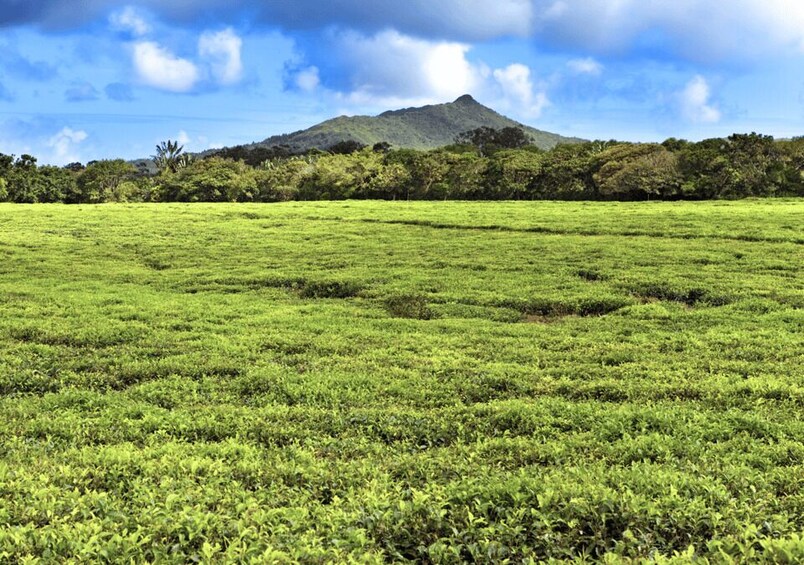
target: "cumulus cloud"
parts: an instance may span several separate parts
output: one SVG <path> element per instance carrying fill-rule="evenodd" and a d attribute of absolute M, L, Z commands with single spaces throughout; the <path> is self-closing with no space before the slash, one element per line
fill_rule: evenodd
<path fill-rule="evenodd" d="M 295 70 L 291 69 L 287 82 L 289 87 L 310 92 L 320 85 L 329 90 L 340 93 L 352 102 L 390 106 L 444 101 L 476 90 L 488 73 L 487 69 L 469 62 L 466 56 L 471 47 L 467 44 L 445 41 L 432 41 L 411 37 L 390 29 L 372 36 L 367 36 L 354 32 L 331 32 L 323 44 L 312 42 L 304 45 L 305 52 L 314 64 L 301 66 Z"/>
<path fill-rule="evenodd" d="M 514 63 L 502 69 L 496 69 L 493 73 L 494 78 L 500 86 L 508 101 L 519 107 L 519 113 L 529 117 L 536 118 L 540 117 L 544 109 L 550 104 L 545 90 L 535 91 L 529 67 L 519 63 Z"/>
<path fill-rule="evenodd" d="M 215 32 L 208 31 L 201 34 L 198 40 L 197 56 L 192 59 L 180 57 L 158 43 L 150 40 L 141 40 L 134 43 L 132 51 L 133 64 L 140 81 L 147 86 L 171 92 L 183 93 L 206 87 L 216 86 L 228 86 L 239 82 L 243 75 L 243 65 L 241 57 L 242 39 L 230 28 Z M 126 94 L 116 87 L 110 96 Z"/>
<path fill-rule="evenodd" d="M 196 85 L 200 77 L 199 70 L 193 62 L 178 57 L 155 42 L 147 41 L 136 42 L 133 48 L 133 61 L 135 69 L 140 79 L 144 84 L 160 89 L 173 92 L 188 92 Z"/>
<path fill-rule="evenodd" d="M 303 92 L 310 93 L 315 91 L 319 86 L 321 81 L 320 78 L 319 69 L 315 66 L 309 66 L 291 72 L 292 76 L 293 86 Z"/>
<path fill-rule="evenodd" d="M 447 41 L 432 41 L 408 36 L 392 29 L 371 36 L 367 36 L 351 31 L 330 32 L 322 45 L 319 37 L 302 44 L 307 60 L 300 64 L 289 64 L 286 70 L 286 88 L 307 93 L 322 91 L 333 95 L 345 106 L 391 108 L 448 102 L 466 93 L 490 101 L 527 118 L 538 118 L 550 104 L 545 83 L 535 81 L 531 69 L 519 62 L 495 70 L 482 62 L 470 59 L 471 45 Z"/>
<path fill-rule="evenodd" d="M 464 58 L 470 47 L 466 44 L 450 42 L 433 42 L 410 37 L 395 31 L 386 31 L 369 38 L 356 34 L 345 34 L 339 43 L 349 68 L 354 69 L 353 84 L 354 90 L 368 94 L 434 98 L 441 99 L 454 97 L 473 90 L 478 81 L 478 71 Z"/>
<path fill-rule="evenodd" d="M 685 119 L 693 123 L 700 124 L 710 124 L 719 122 L 721 117 L 721 112 L 710 100 L 711 93 L 710 88 L 706 80 L 701 75 L 697 75 L 687 83 L 684 89 L 680 92 L 679 96 L 682 114 Z"/>
<path fill-rule="evenodd" d="M 114 29 L 125 32 L 137 37 L 143 36 L 149 33 L 151 28 L 147 22 L 137 11 L 133 6 L 127 6 L 121 10 L 114 12 L 109 16 L 109 21 Z"/>
<path fill-rule="evenodd" d="M 99 97 L 99 93 L 91 83 L 87 82 L 75 82 L 72 86 L 65 91 L 65 99 L 69 102 L 79 102 L 97 100 Z"/>
<path fill-rule="evenodd" d="M 238 82 L 242 76 L 243 68 L 241 57 L 242 39 L 230 28 L 217 32 L 205 32 L 199 39 L 198 51 L 201 58 L 206 61 L 215 80 L 220 84 L 227 85 Z"/>
<path fill-rule="evenodd" d="M 572 73 L 579 75 L 590 75 L 597 76 L 601 74 L 604 66 L 593 58 L 588 57 L 586 58 L 573 59 L 567 62 L 567 66 Z"/>
<path fill-rule="evenodd" d="M 88 138 L 88 134 L 82 130 L 74 130 L 68 127 L 64 127 L 47 141 L 46 145 L 51 148 L 52 152 L 50 161 L 58 165 L 62 165 L 80 160 L 78 152 L 78 146 Z"/>

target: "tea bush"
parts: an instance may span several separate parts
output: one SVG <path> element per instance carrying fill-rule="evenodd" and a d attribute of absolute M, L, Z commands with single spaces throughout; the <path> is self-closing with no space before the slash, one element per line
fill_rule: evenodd
<path fill-rule="evenodd" d="M 794 563 L 804 560 L 804 279 L 801 271 L 804 205 L 795 199 L 713 203 L 337 203 L 0 206 L 0 563 L 190 562 L 343 563 L 421 562 Z"/>

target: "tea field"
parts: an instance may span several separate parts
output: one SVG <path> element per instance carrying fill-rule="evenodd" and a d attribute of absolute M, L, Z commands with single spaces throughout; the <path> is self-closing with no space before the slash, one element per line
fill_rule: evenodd
<path fill-rule="evenodd" d="M 804 208 L 801 200 L 663 203 L 317 202 L 283 204 L 0 205 L 0 563 L 209 563 L 556 562 L 791 563 L 804 561 Z"/>

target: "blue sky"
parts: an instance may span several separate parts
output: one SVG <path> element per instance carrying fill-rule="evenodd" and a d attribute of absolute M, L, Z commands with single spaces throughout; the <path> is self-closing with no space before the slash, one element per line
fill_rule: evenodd
<path fill-rule="evenodd" d="M 335 115 L 375 114 L 389 109 L 450 101 L 465 93 L 505 114 L 537 128 L 589 138 L 647 141 L 676 137 L 696 139 L 753 131 L 784 137 L 804 134 L 804 3 L 800 0 L 469 0 L 260 0 L 145 0 L 126 2 L 110 0 L 0 0 L 0 153 L 34 153 L 42 163 L 60 164 L 113 157 L 134 158 L 150 155 L 159 141 L 178 138 L 191 151 L 262 140 L 270 135 L 303 129 Z"/>

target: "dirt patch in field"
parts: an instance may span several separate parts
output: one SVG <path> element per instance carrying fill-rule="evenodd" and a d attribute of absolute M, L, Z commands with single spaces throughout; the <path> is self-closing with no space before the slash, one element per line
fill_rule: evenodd
<path fill-rule="evenodd" d="M 697 287 L 689 288 L 676 288 L 664 283 L 651 283 L 634 286 L 630 288 L 631 294 L 643 302 L 661 301 L 676 302 L 691 308 L 699 306 L 722 306 L 730 303 L 732 300 L 726 296 L 718 295 L 707 289 Z"/>
<path fill-rule="evenodd" d="M 522 314 L 522 321 L 531 322 L 543 322 L 571 316 L 584 317 L 604 316 L 634 303 L 626 297 L 612 296 L 570 299 L 565 301 L 550 299 L 535 299 L 527 301 L 507 302 L 499 305 L 519 310 Z"/>
<path fill-rule="evenodd" d="M 401 295 L 389 297 L 385 301 L 385 308 L 390 315 L 397 318 L 403 318 L 423 320 L 428 320 L 434 318 L 435 314 L 431 309 L 428 301 L 426 297 L 419 295 Z"/>

